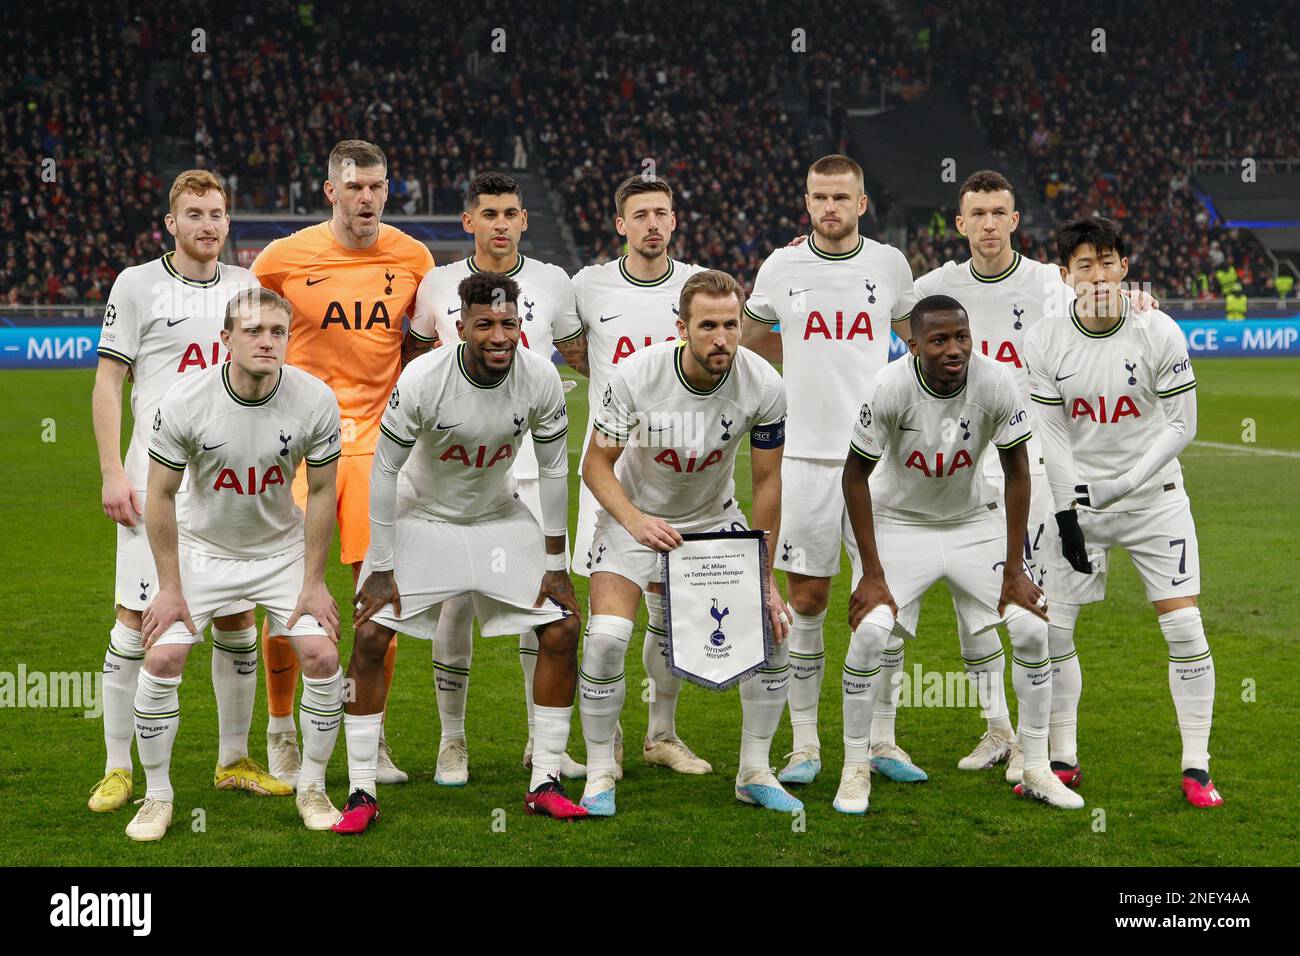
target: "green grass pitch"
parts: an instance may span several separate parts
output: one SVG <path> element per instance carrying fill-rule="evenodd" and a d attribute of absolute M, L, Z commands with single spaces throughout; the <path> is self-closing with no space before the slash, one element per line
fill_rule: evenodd
<path fill-rule="evenodd" d="M 955 766 L 983 730 L 974 708 L 914 707 L 899 710 L 898 740 L 932 776 L 926 785 L 897 785 L 878 777 L 866 818 L 845 817 L 831 810 L 841 755 L 839 669 L 847 643 L 848 570 L 836 580 L 828 620 L 828 665 L 821 706 L 825 769 L 820 780 L 798 792 L 808 807 L 803 821 L 738 805 L 731 794 L 738 754 L 740 710 L 737 694 L 683 688 L 678 731 L 716 770 L 711 776 L 689 778 L 645 766 L 637 751 L 647 716 L 640 700 L 642 615 L 628 658 L 629 703 L 622 719 L 629 747 L 617 818 L 570 825 L 530 817 L 522 810 L 524 709 L 515 641 L 505 638 L 477 642 L 469 691 L 470 785 L 450 790 L 433 784 L 438 728 L 428 642 L 403 637 L 389 713 L 389 742 L 412 783 L 382 790 L 383 820 L 359 840 L 303 830 L 291 801 L 212 790 L 216 726 L 207 643 L 193 651 L 181 692 L 184 714 L 172 766 L 177 799 L 174 828 L 159 845 L 135 846 L 122 833 L 132 811 L 92 815 L 84 803 L 103 766 L 101 725 L 71 708 L 0 709 L 0 796 L 7 811 L 0 837 L 0 865 L 580 864 L 1193 865 L 1287 864 L 1300 837 L 1292 764 L 1300 704 L 1295 622 L 1298 618 L 1295 467 L 1300 456 L 1300 363 L 1253 358 L 1199 363 L 1200 442 L 1182 456 L 1201 541 L 1204 618 L 1218 669 L 1212 772 L 1228 803 L 1218 812 L 1194 811 L 1179 792 L 1179 740 L 1166 678 L 1166 648 L 1130 563 L 1115 559 L 1108 601 L 1084 612 L 1077 635 L 1085 682 L 1079 734 L 1088 809 L 1072 814 L 1016 799 L 998 772 L 962 773 Z M 100 483 L 90 423 L 91 371 L 9 372 L 0 377 L 3 515 L 8 572 L 0 583 L 6 622 L 0 637 L 0 672 L 98 671 L 112 620 L 114 530 L 99 508 Z M 950 601 L 941 584 L 926 598 L 918 640 L 908 650 L 905 667 L 945 672 L 961 670 Z M 345 743 L 341 734 L 328 779 L 336 803 L 346 798 Z M 350 571 L 332 563 L 328 579 L 342 607 L 349 605 Z M 254 756 L 264 758 L 265 701 L 260 686 L 252 740 Z M 585 385 L 570 393 L 571 421 L 586 421 Z M 772 749 L 778 766 L 791 741 L 785 718 Z M 748 458 L 742 456 L 737 487 L 748 506 Z M 576 712 L 570 749 L 581 760 L 583 742 Z M 582 429 L 569 435 L 574 466 Z M 143 772 L 136 766 L 136 796 L 143 794 Z"/>

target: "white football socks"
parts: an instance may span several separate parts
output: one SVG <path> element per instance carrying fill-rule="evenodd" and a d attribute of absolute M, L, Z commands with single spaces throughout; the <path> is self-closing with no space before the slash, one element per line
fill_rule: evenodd
<path fill-rule="evenodd" d="M 535 707 L 533 693 L 533 685 L 539 649 L 539 640 L 534 630 L 529 630 L 520 634 L 518 648 L 519 660 L 523 676 L 528 734 L 528 739 L 535 739 Z"/>
<path fill-rule="evenodd" d="M 134 702 L 134 721 L 139 757 L 146 774 L 147 788 L 145 797 L 172 803 L 174 796 L 169 777 L 170 761 L 173 747 L 180 721 L 178 690 L 182 677 L 160 679 L 141 667 Z"/>
<path fill-rule="evenodd" d="M 643 662 L 647 676 L 651 679 L 647 739 L 652 741 L 676 737 L 675 716 L 682 680 L 671 673 L 668 663 L 668 636 L 663 617 L 663 595 L 647 591 L 644 595 L 648 616 L 647 630 L 643 644 Z"/>
<path fill-rule="evenodd" d="M 1024 771 L 1045 770 L 1049 767 L 1048 738 L 1052 691 L 1052 668 L 1048 651 L 1048 626 L 1045 621 L 1023 608 L 1014 606 L 1007 609 L 1006 626 L 1013 650 L 1012 681 L 1018 703 L 1019 742 L 1024 754 Z"/>
<path fill-rule="evenodd" d="M 360 788 L 372 796 L 378 795 L 376 781 L 379 743 L 383 714 L 355 715 L 344 713 L 344 726 L 349 774 L 349 794 Z"/>
<path fill-rule="evenodd" d="M 959 616 L 957 626 L 963 664 L 972 686 L 975 690 L 989 731 L 1009 739 L 1013 737 L 1005 686 L 1005 656 L 1002 643 L 995 629 L 976 635 L 971 635 Z"/>
<path fill-rule="evenodd" d="M 144 654 L 141 632 L 117 621 L 110 632 L 110 641 L 104 657 L 102 685 L 103 704 L 102 709 L 103 731 L 106 753 L 105 774 L 114 769 L 120 768 L 132 771 L 131 747 L 134 736 L 133 707 Z"/>
<path fill-rule="evenodd" d="M 1208 746 L 1211 729 L 1216 679 L 1213 658 L 1205 635 L 1200 610 L 1196 607 L 1185 607 L 1159 616 L 1158 621 L 1169 647 L 1169 684 L 1175 707 L 1182 740 L 1182 770 L 1193 769 L 1208 772 L 1209 757 Z"/>
<path fill-rule="evenodd" d="M 825 666 L 824 622 L 827 610 L 815 615 L 803 615 L 790 608 L 791 622 L 787 644 L 792 680 L 788 695 L 794 750 L 799 751 L 810 747 L 820 749 L 818 729 L 818 707 Z"/>
<path fill-rule="evenodd" d="M 1077 743 L 1078 707 L 1082 689 L 1082 676 L 1074 640 L 1074 632 L 1080 609 L 1079 605 L 1065 604 L 1053 601 L 1049 609 L 1049 651 L 1053 668 L 1051 712 L 1049 731 L 1049 760 L 1073 767 L 1078 765 Z"/>
<path fill-rule="evenodd" d="M 633 627 L 632 620 L 612 615 L 592 615 L 589 619 L 583 650 L 578 687 L 581 722 L 587 749 L 588 779 L 598 772 L 615 770 L 614 749 L 614 736 L 626 694 L 624 671 L 625 658 Z"/>
<path fill-rule="evenodd" d="M 433 663 L 441 741 L 465 738 L 465 720 L 468 684 L 472 654 L 474 607 L 471 597 L 466 596 L 452 599 L 442 605 L 433 645 Z"/>
<path fill-rule="evenodd" d="M 343 715 L 342 689 L 343 673 L 339 668 L 332 677 L 313 679 L 302 675 L 303 692 L 298 712 L 303 734 L 302 760 L 298 780 L 298 793 L 314 786 L 324 787 L 326 768 L 335 745 Z"/>
<path fill-rule="evenodd" d="M 212 627 L 212 646 L 211 673 L 218 714 L 219 744 L 218 765 L 225 767 L 248 755 L 248 740 L 257 688 L 258 650 L 258 630 L 253 626 L 234 631 L 219 630 L 214 623 Z"/>
<path fill-rule="evenodd" d="M 561 761 L 569 736 L 573 706 L 553 707 L 534 705 L 534 742 L 529 792 L 534 791 L 550 778 L 560 779 Z"/>
<path fill-rule="evenodd" d="M 904 642 L 900 639 L 896 646 L 883 648 L 879 658 L 878 688 L 873 694 L 874 703 L 870 733 L 871 744 L 895 744 L 895 730 L 898 702 L 902 692 L 900 674 L 904 659 Z"/>
<path fill-rule="evenodd" d="M 762 669 L 740 685 L 739 691 L 742 705 L 742 729 L 738 780 L 750 771 L 771 769 L 770 754 L 771 744 L 787 702 L 791 671 L 787 643 L 777 645 L 770 667 Z"/>
<path fill-rule="evenodd" d="M 880 656 L 889 638 L 895 618 L 887 605 L 879 605 L 868 613 L 851 636 L 842 674 L 843 737 L 845 750 L 845 768 L 859 766 L 868 762 L 870 758 L 872 717 L 881 683 Z"/>

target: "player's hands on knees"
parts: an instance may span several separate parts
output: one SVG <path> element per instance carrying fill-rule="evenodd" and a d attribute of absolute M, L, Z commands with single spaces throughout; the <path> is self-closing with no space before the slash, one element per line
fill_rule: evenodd
<path fill-rule="evenodd" d="M 183 622 L 192 636 L 197 630 L 193 622 L 186 602 L 180 590 L 161 589 L 144 612 L 142 620 L 142 632 L 143 646 L 147 650 L 177 621 Z"/>
<path fill-rule="evenodd" d="M 371 571 L 354 598 L 354 625 L 359 626 L 369 620 L 388 603 L 392 603 L 395 615 L 401 617 L 400 600 L 393 570 Z"/>
<path fill-rule="evenodd" d="M 102 504 L 104 512 L 113 521 L 126 527 L 135 527 L 143 513 L 139 506 L 137 495 L 129 480 L 123 475 L 106 478 L 103 483 L 102 496 Z"/>
<path fill-rule="evenodd" d="M 851 594 L 849 604 L 849 621 L 851 631 L 855 631 L 869 612 L 882 604 L 888 606 L 896 618 L 898 613 L 898 608 L 885 581 L 883 573 L 877 574 L 864 574 Z"/>
<path fill-rule="evenodd" d="M 1077 511 L 1070 509 L 1055 514 L 1063 556 L 1075 571 L 1085 574 L 1093 573 L 1093 569 L 1087 554 L 1086 544 L 1083 532 L 1079 524 Z"/>
<path fill-rule="evenodd" d="M 1012 604 L 1022 607 L 1044 620 L 1048 620 L 1046 598 L 1042 591 L 1024 571 L 1022 567 L 1016 568 L 1003 574 L 1003 583 L 999 599 L 998 610 L 1000 616 L 1004 615 L 1006 607 Z"/>
<path fill-rule="evenodd" d="M 680 533 L 662 518 L 641 514 L 627 530 L 642 545 L 658 552 L 669 552 L 683 543 Z"/>
<path fill-rule="evenodd" d="M 545 572 L 542 579 L 538 597 L 534 607 L 541 607 L 546 599 L 550 598 L 573 615 L 581 618 L 580 609 L 571 578 L 567 570 L 551 570 Z"/>
<path fill-rule="evenodd" d="M 293 612 L 287 622 L 287 629 L 292 629 L 303 614 L 308 614 L 315 618 L 331 641 L 337 644 L 339 639 L 340 620 L 336 601 L 322 580 L 305 584 L 298 598 Z"/>
<path fill-rule="evenodd" d="M 791 618 L 786 604 L 781 594 L 774 574 L 769 571 L 768 591 L 769 595 L 769 616 L 771 620 L 773 634 L 776 644 L 783 643 L 788 637 Z"/>

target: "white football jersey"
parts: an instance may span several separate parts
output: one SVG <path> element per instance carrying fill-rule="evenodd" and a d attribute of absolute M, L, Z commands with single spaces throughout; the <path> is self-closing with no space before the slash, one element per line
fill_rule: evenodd
<path fill-rule="evenodd" d="M 219 365 L 230 357 L 219 340 L 228 301 L 243 289 L 259 286 L 256 278 L 247 269 L 218 263 L 213 279 L 204 282 L 183 277 L 172 265 L 172 251 L 153 261 L 124 269 L 117 277 L 108 297 L 97 351 L 100 356 L 123 362 L 131 368 L 133 380 L 130 395 L 133 422 L 132 435 L 124 463 L 125 474 L 137 491 L 147 490 L 149 434 L 158 404 L 171 386 L 187 374 Z"/>
<path fill-rule="evenodd" d="M 1094 333 L 1084 328 L 1072 305 L 1069 319 L 1039 323 L 1025 339 L 1025 357 L 1029 370 L 1033 402 L 1064 408 L 1076 472 L 1081 482 L 1114 477 L 1130 470 L 1167 426 L 1162 400 L 1194 388 L 1196 384 L 1185 339 L 1174 320 L 1159 310 L 1136 312 L 1123 302 L 1124 315 L 1110 332 Z M 1164 485 L 1181 477 L 1181 465 L 1175 458 L 1143 487 L 1134 490 L 1109 510 L 1130 511 L 1147 507 L 1159 497 Z"/>
<path fill-rule="evenodd" d="M 521 294 L 518 304 L 521 345 L 550 360 L 556 342 L 563 342 L 581 335 L 583 330 L 578 318 L 572 282 L 562 268 L 520 255 L 518 265 L 507 274 L 520 286 Z M 421 282 L 416 298 L 413 327 L 421 331 L 435 327 L 443 346 L 455 346 L 460 340 L 456 325 L 461 307 L 457 287 L 464 278 L 482 272 L 471 257 L 430 270 Z M 516 477 L 530 479 L 538 477 L 538 466 L 532 443 L 525 442 L 519 449 L 518 457 L 513 466 Z"/>
<path fill-rule="evenodd" d="M 681 364 L 686 342 L 656 343 L 618 366 L 595 408 L 594 427 L 599 434 L 627 444 L 614 469 L 629 499 L 643 512 L 682 525 L 717 518 L 735 498 L 734 459 L 747 432 L 758 447 L 777 447 L 783 440 L 786 399 L 782 380 L 769 362 L 744 347 L 739 348 L 729 371 L 713 389 L 702 393 L 687 383 Z"/>
<path fill-rule="evenodd" d="M 1028 441 L 1031 434 L 1025 406 L 1011 373 L 997 362 L 974 352 L 969 360 L 966 384 L 953 395 L 941 396 L 925 382 L 918 358 L 907 356 L 891 364 L 877 376 L 870 399 L 862 405 L 853 429 L 851 452 L 878 463 L 869 480 L 874 512 L 902 521 L 926 523 L 960 520 L 974 515 L 998 499 L 994 487 L 978 465 L 991 446 L 1006 450 Z"/>
<path fill-rule="evenodd" d="M 567 431 L 567 414 L 560 377 L 551 360 L 527 349 L 516 349 L 510 372 L 496 385 L 485 385 L 471 379 L 464 362 L 465 343 L 456 343 L 422 355 L 403 370 L 381 421 L 381 431 L 391 440 L 414 449 L 398 476 L 397 517 L 412 515 L 448 522 L 468 523 L 500 512 L 515 499 L 517 485 L 511 470 L 529 430 L 534 442 L 562 441 Z"/>
<path fill-rule="evenodd" d="M 578 315 L 587 335 L 589 368 L 589 408 L 595 409 L 618 365 L 635 353 L 658 342 L 680 340 L 676 325 L 681 290 L 687 278 L 705 268 L 668 258 L 666 272 L 658 279 L 646 282 L 633 278 L 626 270 L 625 257 L 581 269 L 573 278 Z"/>
<path fill-rule="evenodd" d="M 1023 358 L 1024 338 L 1029 329 L 1043 317 L 1063 318 L 1075 294 L 1062 280 L 1058 266 L 1024 258 L 1016 251 L 1010 266 L 998 276 L 986 276 L 977 272 L 971 259 L 959 264 L 951 261 L 915 280 L 917 299 L 932 295 L 947 295 L 960 303 L 968 314 L 975 351 L 1005 364 L 1012 373 L 1027 407 L 1030 401 L 1029 381 Z M 1045 475 L 1040 437 L 1035 433 L 1028 445 L 1031 473 L 1037 476 Z M 1000 483 L 1002 473 L 999 456 L 989 454 L 985 459 L 985 473 Z"/>
<path fill-rule="evenodd" d="M 149 458 L 169 468 L 186 471 L 190 481 L 187 518 L 179 524 L 179 542 L 193 550 L 220 558 L 255 559 L 303 549 L 305 542 L 303 514 L 294 501 L 291 488 L 299 463 L 305 458 L 309 467 L 326 465 L 340 456 L 340 413 L 336 397 L 326 384 L 299 368 L 283 365 L 276 387 L 265 398 L 253 402 L 238 396 L 231 387 L 228 363 L 182 379 L 166 393 L 150 425 Z"/>
<path fill-rule="evenodd" d="M 784 451 L 790 457 L 842 461 L 856 411 L 871 390 L 874 377 L 888 364 L 891 323 L 907 316 L 916 300 L 910 268 L 901 250 L 860 236 L 857 248 L 841 255 L 819 251 L 814 236 L 799 246 L 776 249 L 759 269 L 745 312 L 754 319 L 769 324 L 780 322 L 783 352 L 783 373 L 789 393 L 790 435 Z"/>

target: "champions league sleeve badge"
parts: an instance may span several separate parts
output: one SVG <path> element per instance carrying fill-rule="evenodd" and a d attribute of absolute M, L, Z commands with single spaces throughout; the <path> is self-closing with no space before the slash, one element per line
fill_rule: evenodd
<path fill-rule="evenodd" d="M 750 678 L 758 669 L 768 666 L 774 655 L 774 638 L 768 613 L 766 546 L 762 530 L 683 534 L 683 544 L 662 556 L 668 665 L 672 674 L 711 690 L 723 690 Z"/>

